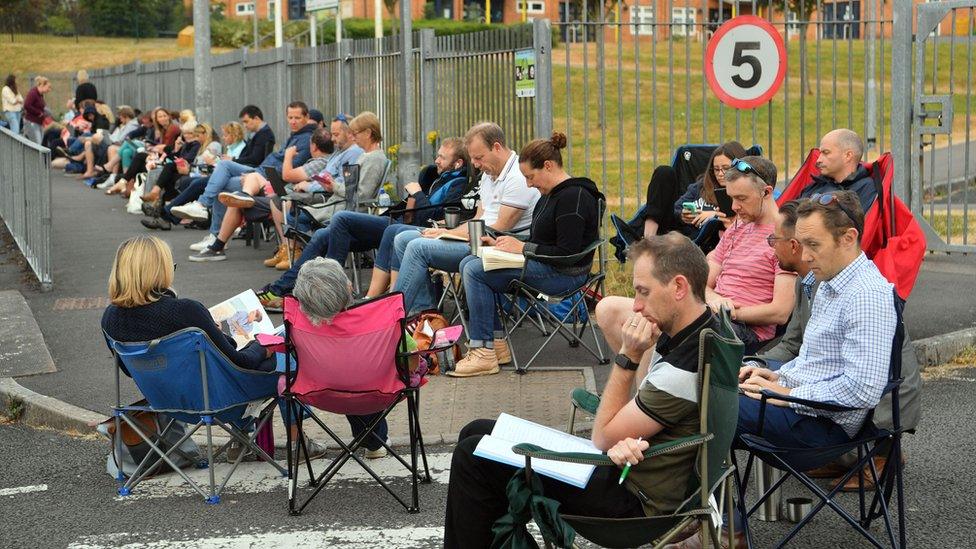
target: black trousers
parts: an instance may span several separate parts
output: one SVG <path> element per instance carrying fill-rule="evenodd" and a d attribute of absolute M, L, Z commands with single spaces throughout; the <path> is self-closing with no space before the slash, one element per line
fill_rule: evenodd
<path fill-rule="evenodd" d="M 161 191 L 161 195 L 164 201 L 169 201 L 176 197 L 179 193 L 176 188 L 176 184 L 181 175 L 177 170 L 175 163 L 163 164 L 159 177 L 156 179 L 156 186 L 160 187 Z"/>
<path fill-rule="evenodd" d="M 133 158 L 128 169 L 127 169 L 122 178 L 129 182 L 132 182 L 136 176 L 140 173 L 146 172 L 146 164 L 148 157 L 148 153 L 142 152 L 144 153 L 137 153 Z"/>
<path fill-rule="evenodd" d="M 472 454 L 482 436 L 490 433 L 495 422 L 491 420 L 475 420 L 461 430 L 458 443 L 453 453 L 446 510 L 444 548 L 488 548 L 493 540 L 491 528 L 496 520 L 506 514 L 508 506 L 505 488 L 516 471 L 514 467 L 479 457 Z M 640 500 L 618 484 L 620 470 L 614 467 L 598 467 L 584 490 L 541 475 L 545 496 L 561 502 L 560 511 L 564 513 L 611 518 L 624 518 L 645 516 Z"/>
<path fill-rule="evenodd" d="M 673 168 L 669 164 L 656 167 L 648 184 L 646 194 L 646 202 L 645 219 L 651 219 L 658 224 L 657 235 L 663 235 L 673 231 L 678 231 L 690 237 L 694 235 L 695 231 L 674 214 L 674 208 L 676 201 L 681 197 L 682 191 Z"/>

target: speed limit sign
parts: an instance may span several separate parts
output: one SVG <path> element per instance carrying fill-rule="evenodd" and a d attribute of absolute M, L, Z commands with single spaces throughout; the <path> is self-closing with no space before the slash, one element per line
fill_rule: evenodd
<path fill-rule="evenodd" d="M 708 43 L 705 58 L 705 71 L 707 80 L 712 90 L 724 104 L 740 109 L 750 109 L 769 101 L 779 89 L 785 77 L 787 59 L 785 46 L 781 34 L 767 21 L 752 14 L 733 18 L 719 27 Z"/>

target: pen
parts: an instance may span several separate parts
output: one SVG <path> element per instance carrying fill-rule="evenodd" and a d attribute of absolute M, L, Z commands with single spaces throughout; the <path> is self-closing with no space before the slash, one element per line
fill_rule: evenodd
<path fill-rule="evenodd" d="M 620 485 L 624 482 L 626 478 L 629 473 L 632 466 L 629 460 L 622 471 L 618 481 L 618 485 Z M 642 441 L 642 437 L 638 437 L 637 442 Z"/>

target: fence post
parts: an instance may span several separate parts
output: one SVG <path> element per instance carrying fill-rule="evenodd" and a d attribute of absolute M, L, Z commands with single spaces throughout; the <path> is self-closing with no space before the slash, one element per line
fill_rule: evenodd
<path fill-rule="evenodd" d="M 351 60 L 351 40 L 345 39 L 339 43 L 339 47 L 340 99 L 339 103 L 342 113 L 352 114 L 354 82 L 353 81 L 353 66 Z"/>
<path fill-rule="evenodd" d="M 913 212 L 918 213 L 920 205 L 915 198 L 918 193 L 912 192 L 912 185 L 917 184 L 913 171 L 912 155 L 916 153 L 913 148 L 912 117 L 914 89 L 912 79 L 913 7 L 911 2 L 893 2 L 892 9 L 893 18 L 891 78 L 892 100 L 891 113 L 891 144 L 894 168 L 893 183 L 895 194 L 910 205 Z"/>
<path fill-rule="evenodd" d="M 243 91 L 243 104 L 246 105 L 250 104 L 249 97 L 249 88 L 247 80 L 247 59 L 249 48 L 245 46 L 241 50 L 241 55 L 239 63 L 242 77 L 241 76 Z"/>
<path fill-rule="evenodd" d="M 550 136 L 553 130 L 552 95 L 553 91 L 552 82 L 552 39 L 550 23 L 548 19 L 534 19 L 533 24 L 533 45 L 535 53 L 536 71 L 536 94 L 534 100 L 534 130 L 536 138 L 546 138 Z"/>
<path fill-rule="evenodd" d="M 133 74 L 135 81 L 135 90 L 133 106 L 145 110 L 151 107 L 146 105 L 142 92 L 142 78 L 143 68 L 141 60 L 138 59 L 134 61 Z"/>
<path fill-rule="evenodd" d="M 403 83 L 402 89 L 403 109 L 401 113 L 401 145 L 398 155 L 398 168 L 397 189 L 401 190 L 404 182 L 412 180 L 419 171 L 419 153 L 417 132 L 415 84 L 413 41 L 411 0 L 400 0 L 402 73 Z"/>
<path fill-rule="evenodd" d="M 421 131 L 420 144 L 421 150 L 429 132 L 438 129 L 436 87 L 437 83 L 436 64 L 433 58 L 436 45 L 436 37 L 433 29 L 421 29 L 420 34 L 421 81 L 421 100 L 420 104 L 421 112 Z"/>

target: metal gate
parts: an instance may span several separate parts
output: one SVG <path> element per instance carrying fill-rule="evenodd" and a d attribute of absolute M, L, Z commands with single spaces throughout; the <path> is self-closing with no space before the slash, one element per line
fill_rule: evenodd
<path fill-rule="evenodd" d="M 976 0 L 957 0 L 919 4 L 916 8 L 916 29 L 914 47 L 914 72 L 910 153 L 910 206 L 926 233 L 929 249 L 936 251 L 971 253 L 976 251 L 976 139 L 973 133 L 974 56 L 976 49 L 975 31 Z"/>

